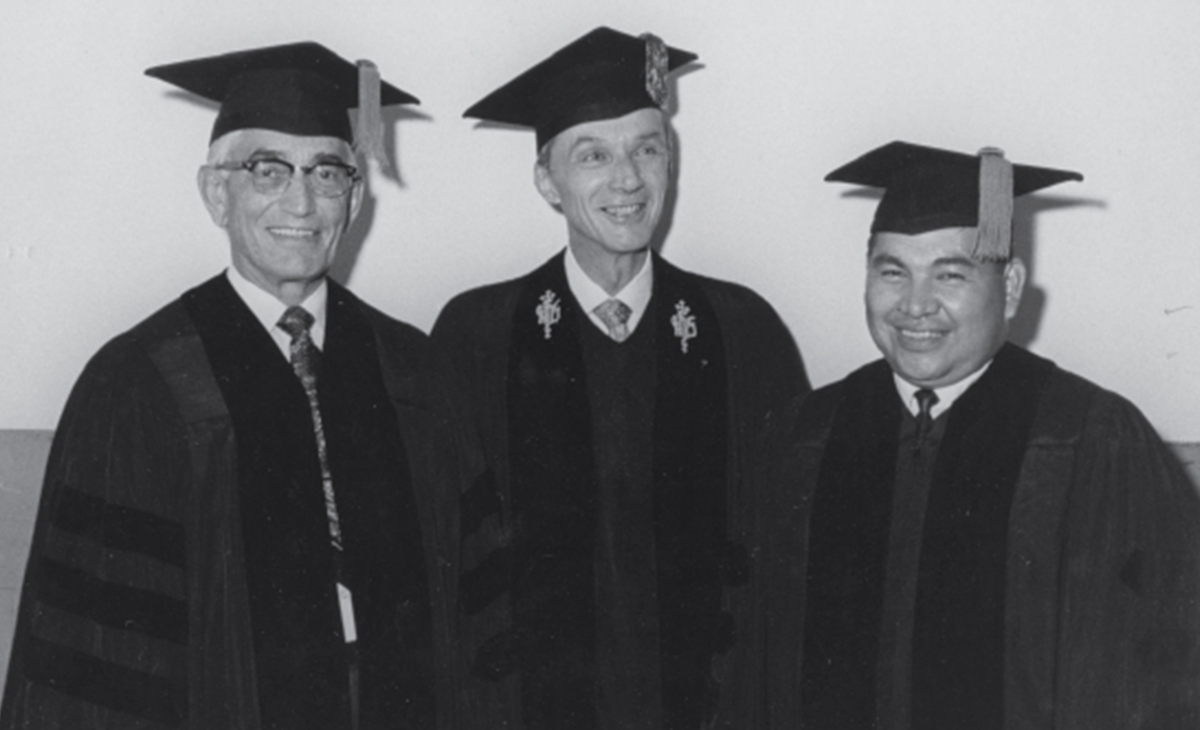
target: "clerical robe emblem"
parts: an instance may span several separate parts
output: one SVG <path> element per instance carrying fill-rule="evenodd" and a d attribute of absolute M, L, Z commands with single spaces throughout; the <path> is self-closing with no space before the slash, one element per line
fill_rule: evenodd
<path fill-rule="evenodd" d="M 686 354 L 688 350 L 688 341 L 696 337 L 698 333 L 698 329 L 695 317 L 686 303 L 681 299 L 675 306 L 676 311 L 671 320 L 674 330 L 674 334 L 680 341 L 682 352 Z"/>
<path fill-rule="evenodd" d="M 561 320 L 561 306 L 559 298 L 553 291 L 548 289 L 540 298 L 536 311 L 538 322 L 543 328 L 545 340 L 551 339 L 553 326 Z"/>

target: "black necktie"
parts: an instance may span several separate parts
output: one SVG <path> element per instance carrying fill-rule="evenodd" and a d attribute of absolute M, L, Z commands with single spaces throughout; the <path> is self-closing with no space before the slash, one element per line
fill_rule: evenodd
<path fill-rule="evenodd" d="M 916 391 L 915 398 L 918 404 L 918 413 L 916 417 L 916 434 L 914 442 L 914 452 L 920 451 L 932 427 L 933 419 L 931 415 L 931 408 L 940 400 L 932 389 L 923 388 Z"/>

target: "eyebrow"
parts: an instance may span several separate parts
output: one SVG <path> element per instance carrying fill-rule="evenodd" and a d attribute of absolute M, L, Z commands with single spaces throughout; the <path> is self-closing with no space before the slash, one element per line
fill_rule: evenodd
<path fill-rule="evenodd" d="M 636 138 L 636 144 L 640 144 L 651 141 L 661 142 L 666 147 L 666 134 L 657 131 L 644 134 Z"/>
<path fill-rule="evenodd" d="M 980 262 L 970 256 L 958 255 L 938 258 L 933 263 L 934 266 L 961 266 L 973 268 L 977 268 Z"/>
<path fill-rule="evenodd" d="M 569 149 L 573 151 L 579 147 L 588 144 L 598 143 L 603 144 L 609 144 L 610 142 L 604 138 L 593 135 L 585 135 L 578 138 L 572 143 Z M 665 140 L 665 135 L 660 131 L 655 131 L 642 134 L 635 138 L 636 143 L 641 143 L 650 140 Z"/>
<path fill-rule="evenodd" d="M 282 161 L 289 162 L 286 153 L 280 150 L 265 148 L 259 148 L 251 152 L 246 159 L 250 160 L 259 159 L 277 159 Z M 326 152 L 318 152 L 312 156 L 307 164 L 317 164 L 334 161 L 344 164 L 350 164 L 342 156 L 335 152 L 328 151 Z"/>
<path fill-rule="evenodd" d="M 604 141 L 598 137 L 588 135 L 590 136 L 583 136 L 579 137 L 573 141 L 568 151 L 573 151 L 581 146 Z"/>
<path fill-rule="evenodd" d="M 284 159 L 284 153 L 278 150 L 263 148 L 257 148 L 250 153 L 247 157 L 248 159 L 261 158 L 271 158 Z"/>
<path fill-rule="evenodd" d="M 971 257 L 963 255 L 939 257 L 933 261 L 932 267 L 945 266 L 960 266 L 974 268 L 979 267 L 980 262 Z M 891 254 L 882 253 L 872 256 L 870 263 L 872 266 L 891 265 L 908 268 L 907 264 L 899 258 Z"/>
<path fill-rule="evenodd" d="M 908 268 L 906 264 L 896 256 L 889 254 L 882 253 L 873 255 L 870 259 L 870 266 L 875 267 L 888 265 L 897 266 L 903 268 Z"/>

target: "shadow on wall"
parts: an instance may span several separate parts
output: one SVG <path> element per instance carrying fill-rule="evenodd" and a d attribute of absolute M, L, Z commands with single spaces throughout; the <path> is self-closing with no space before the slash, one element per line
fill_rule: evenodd
<path fill-rule="evenodd" d="M 349 285 L 356 264 L 363 247 L 368 238 L 376 212 L 375 196 L 371 192 L 369 176 L 365 168 L 370 164 L 365 157 L 360 157 L 359 163 L 364 168 L 361 172 L 366 188 L 360 210 L 357 217 L 339 243 L 339 251 L 329 275 L 337 281 L 345 285 Z M 391 168 L 380 175 L 385 185 L 396 185 L 405 188 L 402 165 L 403 152 L 399 144 L 399 122 L 404 121 L 432 122 L 432 117 L 414 108 L 406 106 L 391 106 L 382 109 L 384 132 L 384 148 L 387 152 Z"/>
<path fill-rule="evenodd" d="M 1103 209 L 1108 206 L 1103 202 L 1095 199 L 1041 195 L 1036 195 L 1014 201 L 1013 241 L 1013 254 L 1023 260 L 1027 268 L 1027 282 L 1018 312 L 1010 324 L 1009 340 L 1023 347 L 1033 349 L 1031 345 L 1035 340 L 1048 303 L 1047 286 L 1038 281 L 1036 269 L 1036 255 L 1039 247 L 1036 232 L 1036 219 L 1041 212 L 1063 208 L 1084 206 Z M 1068 282 L 1049 282 L 1049 288 L 1064 285 Z M 1056 242 L 1050 240 L 1046 245 L 1052 248 Z"/>

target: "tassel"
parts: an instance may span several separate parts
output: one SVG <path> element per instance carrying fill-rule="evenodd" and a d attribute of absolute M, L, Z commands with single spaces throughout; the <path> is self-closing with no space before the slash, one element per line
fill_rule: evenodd
<path fill-rule="evenodd" d="M 669 52 L 663 40 L 654 34 L 644 33 L 638 39 L 645 41 L 646 53 L 645 76 L 646 91 L 653 103 L 661 109 L 666 109 L 670 99 L 670 91 L 666 80 L 669 69 Z"/>
<path fill-rule="evenodd" d="M 358 111 L 355 135 L 355 147 L 360 154 L 376 160 L 383 171 L 390 171 L 390 164 L 384 147 L 381 105 L 381 77 L 377 66 L 369 60 L 359 60 L 356 64 L 358 68 Z"/>
<path fill-rule="evenodd" d="M 978 235 L 974 255 L 979 260 L 1005 261 L 1011 256 L 1011 235 L 1013 208 L 1013 189 L 1012 164 L 1004 158 L 1003 150 L 989 147 L 979 150 L 980 162 L 978 225 Z"/>

